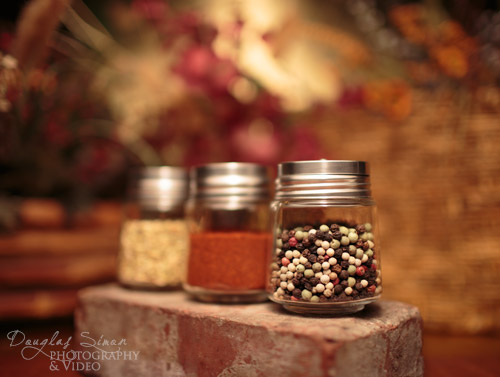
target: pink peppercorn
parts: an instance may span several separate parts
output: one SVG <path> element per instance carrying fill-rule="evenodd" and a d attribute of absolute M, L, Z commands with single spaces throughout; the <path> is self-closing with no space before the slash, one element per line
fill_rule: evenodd
<path fill-rule="evenodd" d="M 339 284 L 339 278 L 336 279 L 332 282 L 334 286 Z"/>
<path fill-rule="evenodd" d="M 372 270 L 376 270 L 377 269 L 377 265 L 376 264 L 372 264 L 371 266 Z"/>
<path fill-rule="evenodd" d="M 295 247 L 297 245 L 297 241 L 295 237 L 291 237 L 288 242 L 290 247 Z"/>
<path fill-rule="evenodd" d="M 369 292 L 373 292 L 371 293 L 375 292 L 376 288 L 376 286 L 374 285 L 372 285 L 368 287 L 367 290 Z"/>
<path fill-rule="evenodd" d="M 360 266 L 356 268 L 356 275 L 360 276 L 364 275 L 365 271 L 365 269 L 361 266 Z"/>
<path fill-rule="evenodd" d="M 327 261 L 330 257 L 331 256 L 325 255 L 324 257 L 324 261 Z"/>
<path fill-rule="evenodd" d="M 291 263 L 290 260 L 285 257 L 283 257 L 281 263 L 282 261 L 282 265 L 286 267 L 287 266 Z"/>
<path fill-rule="evenodd" d="M 291 296 L 291 300 L 294 301 L 299 301 L 299 299 L 293 296 Z"/>

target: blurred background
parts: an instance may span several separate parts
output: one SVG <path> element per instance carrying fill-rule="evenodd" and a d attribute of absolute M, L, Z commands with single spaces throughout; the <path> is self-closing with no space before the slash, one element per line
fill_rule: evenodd
<path fill-rule="evenodd" d="M 32 0 L 1 4 L 0 45 L 0 316 L 4 321 L 71 317 L 78 288 L 114 279 L 119 227 L 127 174 L 133 167 L 165 164 L 189 167 L 201 163 L 221 161 L 250 161 L 273 166 L 281 161 L 324 158 L 367 160 L 371 165 L 373 194 L 378 204 L 383 256 L 384 297 L 414 304 L 422 311 L 430 352 L 438 352 L 442 334 L 465 337 L 465 348 L 472 349 L 475 337 L 498 355 L 500 328 L 500 81 L 500 1 L 293 0 L 209 0 L 199 1 L 161 0 L 106 1 Z M 443 359 L 433 367 L 447 369 Z"/>

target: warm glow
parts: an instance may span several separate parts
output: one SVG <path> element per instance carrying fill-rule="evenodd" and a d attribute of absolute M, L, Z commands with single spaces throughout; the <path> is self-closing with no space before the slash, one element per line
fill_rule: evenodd
<path fill-rule="evenodd" d="M 296 1 L 270 1 L 261 0 L 235 2 L 222 0 L 213 0 L 201 5 L 208 20 L 216 26 L 218 33 L 213 46 L 216 53 L 221 57 L 234 59 L 239 69 L 246 75 L 255 79 L 267 89 L 282 100 L 282 105 L 286 110 L 295 111 L 306 110 L 313 102 L 331 102 L 337 98 L 340 88 L 338 75 L 328 60 L 313 46 L 308 38 L 301 34 L 302 22 L 298 16 L 299 9 Z M 232 92 L 238 100 L 244 103 L 250 96 L 244 84 L 239 83 L 231 88 Z M 241 29 L 236 37 L 231 31 L 241 19 Z M 280 40 L 276 43 L 267 40 L 265 36 L 273 36 Z"/>

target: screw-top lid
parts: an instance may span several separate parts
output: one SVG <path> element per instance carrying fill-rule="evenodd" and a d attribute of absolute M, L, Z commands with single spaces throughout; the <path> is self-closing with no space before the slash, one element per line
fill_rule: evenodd
<path fill-rule="evenodd" d="M 192 197 L 232 201 L 236 199 L 254 200 L 267 199 L 269 196 L 269 172 L 267 167 L 258 164 L 248 163 L 226 162 L 228 163 L 212 163 L 196 167 L 191 170 L 191 193 Z"/>
<path fill-rule="evenodd" d="M 285 162 L 278 165 L 278 175 L 276 181 L 276 198 L 313 197 L 321 198 L 342 197 L 371 197 L 370 189 L 368 164 L 364 161 L 346 160 L 314 160 L 312 161 L 301 161 Z"/>
<path fill-rule="evenodd" d="M 175 208 L 183 204 L 188 196 L 189 185 L 188 184 L 188 174 L 183 168 L 164 166 L 148 167 L 141 168 L 134 172 L 133 177 L 135 183 L 132 188 L 134 194 L 141 206 L 147 209 L 165 211 Z"/>

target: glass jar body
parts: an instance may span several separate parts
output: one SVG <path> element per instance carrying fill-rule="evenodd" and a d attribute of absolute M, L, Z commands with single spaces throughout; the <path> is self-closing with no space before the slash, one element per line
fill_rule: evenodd
<path fill-rule="evenodd" d="M 230 200 L 226 197 L 217 199 L 211 198 L 194 198 L 188 201 L 187 208 L 187 217 L 190 241 L 189 255 L 185 290 L 199 300 L 211 302 L 251 302 L 267 300 L 266 281 L 268 251 L 271 245 L 271 235 L 269 231 L 269 200 L 248 200 L 237 198 Z"/>
<path fill-rule="evenodd" d="M 325 198 L 307 199 L 291 198 L 276 200 L 271 205 L 274 235 L 267 289 L 271 300 L 281 304 L 288 310 L 300 313 L 352 313 L 363 309 L 365 305 L 379 298 L 382 291 L 380 267 L 380 246 L 378 240 L 378 234 L 375 203 L 369 198 Z"/>
<path fill-rule="evenodd" d="M 146 207 L 131 199 L 125 206 L 123 221 L 120 236 L 120 249 L 118 259 L 118 266 L 117 277 L 119 282 L 126 287 L 152 289 L 177 289 L 181 287 L 185 279 L 187 260 L 188 238 L 187 224 L 184 218 L 184 211 L 183 202 L 165 209 Z"/>

